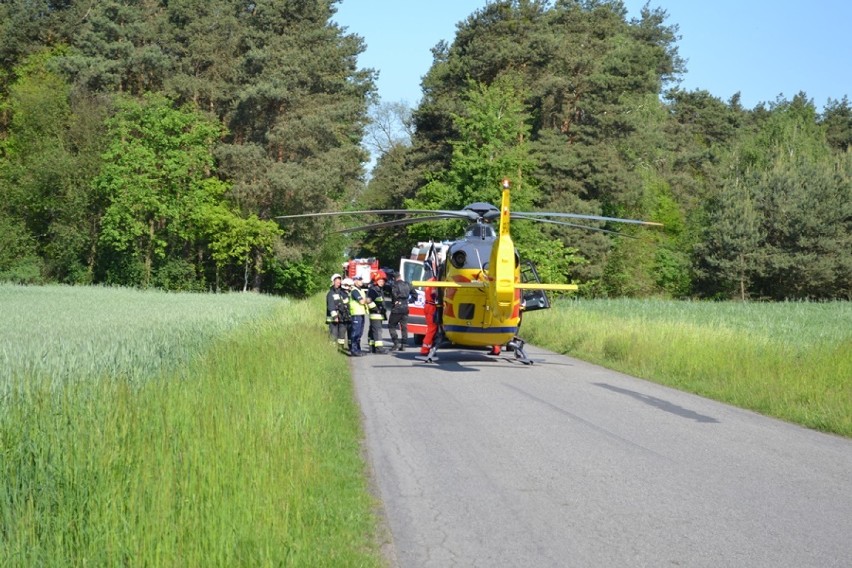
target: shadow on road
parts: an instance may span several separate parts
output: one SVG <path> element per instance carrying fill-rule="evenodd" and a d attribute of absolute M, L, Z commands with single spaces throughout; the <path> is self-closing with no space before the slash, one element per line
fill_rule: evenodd
<path fill-rule="evenodd" d="M 624 394 L 651 406 L 655 407 L 667 412 L 702 423 L 720 423 L 717 419 L 697 413 L 674 404 L 668 401 L 637 392 L 603 383 L 593 383 L 594 385 L 617 393 Z"/>

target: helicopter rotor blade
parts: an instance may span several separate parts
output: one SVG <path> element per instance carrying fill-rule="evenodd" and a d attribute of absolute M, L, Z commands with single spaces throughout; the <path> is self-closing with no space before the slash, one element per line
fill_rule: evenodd
<path fill-rule="evenodd" d="M 456 211 L 446 210 L 388 209 L 386 210 L 368 210 L 346 211 L 335 211 L 289 215 L 276 216 L 275 219 L 288 219 L 352 215 L 365 215 L 369 214 L 382 215 L 407 215 L 428 214 L 433 215 L 437 214 L 457 218 L 466 219 L 471 219 L 471 212 L 462 210 Z"/>
<path fill-rule="evenodd" d="M 622 237 L 634 239 L 638 239 L 638 237 L 632 235 L 628 235 L 618 231 L 611 230 L 595 227 L 586 226 L 578 224 L 535 217 L 529 217 L 524 214 L 513 214 L 513 218 L 520 220 L 527 220 L 564 226 L 585 230 L 616 235 Z"/>
<path fill-rule="evenodd" d="M 342 229 L 333 232 L 338 233 L 347 233 L 398 226 L 404 226 L 424 222 L 447 220 L 457 220 L 461 217 L 446 215 L 432 215 L 434 216 L 413 217 L 382 222 Z"/>
<path fill-rule="evenodd" d="M 590 220 L 608 222 L 613 222 L 644 225 L 651 226 L 664 226 L 660 223 L 647 221 L 592 215 L 569 213 L 545 212 L 511 212 L 512 218 L 522 216 L 526 218 L 553 217 Z"/>

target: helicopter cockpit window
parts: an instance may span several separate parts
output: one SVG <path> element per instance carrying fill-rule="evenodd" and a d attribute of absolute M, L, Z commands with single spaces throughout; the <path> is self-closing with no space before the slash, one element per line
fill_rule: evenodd
<path fill-rule="evenodd" d="M 403 278 L 406 282 L 410 283 L 414 281 L 423 280 L 425 270 L 422 262 L 416 261 L 411 261 L 403 260 Z"/>
<path fill-rule="evenodd" d="M 483 241 L 477 240 L 466 240 L 455 243 L 448 252 L 448 259 L 453 268 L 458 269 L 481 269 L 485 263 L 487 263 L 491 254 L 492 242 L 487 240 Z"/>
<path fill-rule="evenodd" d="M 482 239 L 496 237 L 492 226 L 485 224 L 477 224 L 469 227 L 465 234 L 465 237 L 469 237 L 484 238 Z"/>

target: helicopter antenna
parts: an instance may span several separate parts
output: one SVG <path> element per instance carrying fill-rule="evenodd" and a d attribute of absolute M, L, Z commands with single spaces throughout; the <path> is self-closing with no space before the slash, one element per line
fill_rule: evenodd
<path fill-rule="evenodd" d="M 480 272 L 486 275 L 487 277 L 487 274 L 482 262 L 481 259 L 479 252 L 479 249 L 473 249 L 476 253 L 478 264 L 479 264 Z"/>

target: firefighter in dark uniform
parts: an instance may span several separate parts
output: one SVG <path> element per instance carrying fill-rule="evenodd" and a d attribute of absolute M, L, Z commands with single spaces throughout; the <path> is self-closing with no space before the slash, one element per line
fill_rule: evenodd
<path fill-rule="evenodd" d="M 342 287 L 342 278 L 340 274 L 334 274 L 331 278 L 332 284 L 326 296 L 327 310 L 326 320 L 329 326 L 329 333 L 332 340 L 336 342 L 341 352 L 346 352 L 347 334 L 347 330 L 349 322 L 349 305 L 348 291 Z"/>
<path fill-rule="evenodd" d="M 382 325 L 386 315 L 386 309 L 384 304 L 383 289 L 386 282 L 386 275 L 384 271 L 380 270 L 373 275 L 371 283 L 367 290 L 367 305 L 369 322 L 368 337 L 368 344 L 372 353 L 384 354 L 388 353 L 382 338 Z"/>
<path fill-rule="evenodd" d="M 409 303 L 414 292 L 408 283 L 404 281 L 403 276 L 399 274 L 393 284 L 391 289 L 392 303 L 391 313 L 388 320 L 388 327 L 390 336 L 393 343 L 392 349 L 396 351 L 404 351 L 408 341 L 408 329 Z M 401 338 L 398 334 L 397 327 L 401 333 Z"/>

